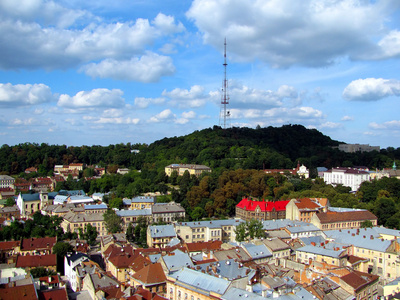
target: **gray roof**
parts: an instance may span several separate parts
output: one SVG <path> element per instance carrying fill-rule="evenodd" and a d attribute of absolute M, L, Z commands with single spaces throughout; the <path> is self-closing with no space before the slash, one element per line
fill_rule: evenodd
<path fill-rule="evenodd" d="M 258 300 L 265 300 L 266 298 L 261 295 L 254 293 L 241 289 L 234 287 L 232 287 L 220 298 L 224 300 L 239 299 Z"/>
<path fill-rule="evenodd" d="M 33 194 L 21 194 L 21 198 L 22 196 L 23 201 L 36 201 L 40 200 L 40 195 L 39 193 L 35 193 Z"/>
<path fill-rule="evenodd" d="M 272 254 L 264 244 L 258 245 L 256 245 L 252 243 L 245 243 L 247 244 L 242 244 L 242 247 L 245 249 L 252 259 L 259 259 L 268 257 L 272 257 Z"/>
<path fill-rule="evenodd" d="M 152 238 L 174 237 L 176 237 L 176 234 L 175 229 L 173 225 L 169 224 L 170 225 L 159 225 L 149 226 L 150 233 Z"/>
<path fill-rule="evenodd" d="M 226 279 L 231 280 L 238 278 L 248 277 L 250 280 L 255 274 L 255 270 L 250 269 L 246 267 L 243 267 L 243 264 L 237 262 L 233 259 L 226 260 L 207 264 L 202 264 L 198 265 L 201 269 L 207 271 L 211 272 L 213 265 L 216 272 L 212 273 Z"/>
<path fill-rule="evenodd" d="M 379 238 L 380 236 L 378 232 L 373 228 L 368 228 L 366 229 L 360 229 L 358 232 L 357 229 L 342 230 L 335 230 L 325 231 L 326 235 L 330 238 L 335 240 L 336 242 L 355 246 L 359 248 L 362 248 L 376 251 L 385 252 L 392 242 L 388 240 L 383 240 Z M 373 239 L 370 239 L 372 235 Z M 357 255 L 357 253 L 354 254 Z"/>
<path fill-rule="evenodd" d="M 146 216 L 151 215 L 151 209 L 138 209 L 136 210 L 122 210 L 116 211 L 116 214 L 121 217 L 139 216 Z"/>
<path fill-rule="evenodd" d="M 160 213 L 168 213 L 181 212 L 185 212 L 185 209 L 180 205 L 173 203 L 157 203 L 152 206 L 152 210 L 153 214 Z"/>
<path fill-rule="evenodd" d="M 290 246 L 278 238 L 266 238 L 268 239 L 264 239 L 263 242 L 271 251 L 278 251 L 286 249 L 290 249 Z"/>
<path fill-rule="evenodd" d="M 328 249 L 318 246 L 306 245 L 306 246 L 296 249 L 296 251 L 300 251 L 314 254 L 328 256 L 326 257 L 339 258 L 343 253 L 347 253 L 346 249 L 339 248 L 341 249 L 338 250 Z"/>
<path fill-rule="evenodd" d="M 163 260 L 169 272 L 173 272 L 178 270 L 182 268 L 183 267 L 188 267 L 186 266 L 194 267 L 193 263 L 190 258 L 188 254 L 183 252 L 178 249 L 175 249 L 171 254 L 173 255 L 166 255 L 162 257 Z"/>
<path fill-rule="evenodd" d="M 91 209 L 106 209 L 108 208 L 106 204 L 102 203 L 102 204 L 84 205 L 84 209 L 86 210 L 86 209 L 90 210 Z"/>
<path fill-rule="evenodd" d="M 277 220 L 271 220 L 263 221 L 263 228 L 266 230 L 276 230 L 290 226 L 297 226 L 310 224 L 301 221 L 297 221 L 286 219 L 279 219 Z"/>
<path fill-rule="evenodd" d="M 400 237 L 400 230 L 390 229 L 386 228 L 381 226 L 382 227 L 373 227 L 373 228 L 377 233 L 387 235 L 392 235 L 398 237 Z"/>
<path fill-rule="evenodd" d="M 74 263 L 78 261 L 85 261 L 89 260 L 88 256 L 86 254 L 79 252 L 73 254 L 65 256 L 66 259 L 69 265 L 71 265 L 71 262 Z"/>
<path fill-rule="evenodd" d="M 131 203 L 153 203 L 155 202 L 155 198 L 154 197 L 144 196 L 139 196 L 131 199 Z"/>
<path fill-rule="evenodd" d="M 230 249 L 226 250 L 215 251 L 214 253 L 214 257 L 218 260 L 220 261 L 225 260 L 232 258 L 236 258 L 240 261 L 248 261 L 252 259 L 250 257 L 244 249 L 239 247 L 239 248 Z"/>
<path fill-rule="evenodd" d="M 314 225 L 312 224 L 306 224 L 308 225 L 294 226 L 288 226 L 287 229 L 291 234 L 306 232 L 310 232 L 323 231 Z"/>
<path fill-rule="evenodd" d="M 325 242 L 325 238 L 322 236 L 313 236 L 309 237 L 304 237 L 299 239 L 306 245 L 311 245 L 311 243 L 320 244 Z"/>
<path fill-rule="evenodd" d="M 80 213 L 68 212 L 69 213 L 65 214 L 63 218 L 66 220 L 67 220 L 72 223 L 81 222 L 100 222 L 104 221 L 103 213 L 98 213 L 84 214 Z"/>
<path fill-rule="evenodd" d="M 220 295 L 224 294 L 230 285 L 230 281 L 224 280 L 226 279 L 219 278 L 187 268 L 184 268 L 170 275 L 172 277 L 176 279 L 175 284 L 184 286 L 202 294 L 208 295 L 212 292 Z"/>
<path fill-rule="evenodd" d="M 94 273 L 96 274 L 89 274 L 91 280 L 93 284 L 95 289 L 97 289 L 100 287 L 104 287 L 115 286 L 119 284 L 120 283 L 116 280 L 104 274 L 98 273 Z"/>

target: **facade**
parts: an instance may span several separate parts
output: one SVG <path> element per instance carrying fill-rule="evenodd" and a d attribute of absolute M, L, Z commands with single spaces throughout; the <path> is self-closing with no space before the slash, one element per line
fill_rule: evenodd
<path fill-rule="evenodd" d="M 116 211 L 116 214 L 121 217 L 123 230 L 125 232 L 130 222 L 131 223 L 135 223 L 137 222 L 139 218 L 144 218 L 146 219 L 148 224 L 152 223 L 152 218 L 151 209 L 140 209 L 136 210 L 122 210 Z"/>
<path fill-rule="evenodd" d="M 46 205 L 51 204 L 51 201 L 49 201 L 48 193 L 23 194 L 20 193 L 16 201 L 17 206 L 19 207 L 21 216 L 28 216 L 32 214 L 37 211 L 39 211 Z"/>
<path fill-rule="evenodd" d="M 367 210 L 353 210 L 349 209 L 344 211 L 330 211 L 318 213 L 314 214 L 311 219 L 311 223 L 317 227 L 323 230 L 349 229 L 360 228 L 362 223 L 365 221 L 371 221 L 372 225 L 375 226 L 377 225 L 377 217 L 373 214 Z"/>
<path fill-rule="evenodd" d="M 370 181 L 370 176 L 369 172 L 352 168 L 344 168 L 338 167 L 329 170 L 323 173 L 323 179 L 326 184 L 337 185 L 341 184 L 342 185 L 351 188 L 351 191 L 357 191 L 363 181 Z"/>
<path fill-rule="evenodd" d="M 13 188 L 14 182 L 15 184 L 15 179 L 13 177 L 6 175 L 0 175 L 0 188 Z"/>
<path fill-rule="evenodd" d="M 230 242 L 234 242 L 236 237 L 235 230 L 237 225 L 245 221 L 238 219 L 229 219 L 227 220 L 215 220 L 211 221 L 189 222 L 180 222 L 175 224 L 175 229 L 177 234 L 185 243 L 202 242 L 215 241 Z"/>
<path fill-rule="evenodd" d="M 178 174 L 178 176 L 182 176 L 185 172 L 186 171 L 188 171 L 190 175 L 200 176 L 203 172 L 205 172 L 210 173 L 212 169 L 204 165 L 186 164 L 172 164 L 165 167 L 165 172 L 167 176 L 171 176 L 172 172 L 176 171 Z"/>
<path fill-rule="evenodd" d="M 135 209 L 142 209 L 151 208 L 155 202 L 155 197 L 139 196 L 131 199 L 124 199 L 124 205 L 126 208 L 134 210 Z"/>
<path fill-rule="evenodd" d="M 63 216 L 64 218 L 60 226 L 64 229 L 64 232 L 68 232 L 67 231 L 79 233 L 79 228 L 83 229 L 89 224 L 96 228 L 99 236 L 107 235 L 107 229 L 106 229 L 104 220 L 103 213 L 82 214 L 80 213 L 69 212 Z"/>
<path fill-rule="evenodd" d="M 76 272 L 76 267 L 82 263 L 84 262 L 89 261 L 89 259 L 86 255 L 82 253 L 78 253 L 74 254 L 68 253 L 64 258 L 64 273 L 69 284 L 69 286 L 75 293 L 79 288 L 79 284 Z"/>
<path fill-rule="evenodd" d="M 342 267 L 346 266 L 347 260 L 347 250 L 339 247 L 328 248 L 324 245 L 325 246 L 310 245 L 306 245 L 306 246 L 296 249 L 296 261 L 300 263 L 306 264 L 310 264 L 310 262 L 314 262 L 325 263 L 338 267 Z"/>
<path fill-rule="evenodd" d="M 158 203 L 154 204 L 151 208 L 152 212 L 152 217 L 155 223 L 156 222 L 164 222 L 169 223 L 175 221 L 180 220 L 185 218 L 185 209 L 178 203 L 172 202 L 168 202 L 170 203 Z"/>
<path fill-rule="evenodd" d="M 147 231 L 147 243 L 149 247 L 156 247 L 163 248 L 167 246 L 172 239 L 177 237 L 174 226 L 172 225 L 157 225 L 153 226 L 148 226 Z"/>
<path fill-rule="evenodd" d="M 281 201 L 256 201 L 244 198 L 236 206 L 236 213 L 235 217 L 240 218 L 246 221 L 251 221 L 249 220 L 255 219 L 263 221 L 265 220 L 280 219 L 286 219 L 286 205 L 290 202 L 285 200 Z"/>
<path fill-rule="evenodd" d="M 51 254 L 52 252 L 53 247 L 56 243 L 58 238 L 54 237 L 44 237 L 42 238 L 32 238 L 22 239 L 19 250 L 18 248 L 15 249 L 19 254 L 23 256 L 36 255 L 44 255 Z"/>
<path fill-rule="evenodd" d="M 371 146 L 368 144 L 340 144 L 338 148 L 340 150 L 348 153 L 363 152 L 380 151 L 380 147 L 378 146 Z"/>
<path fill-rule="evenodd" d="M 302 198 L 298 199 L 292 199 L 286 206 L 286 218 L 290 220 L 294 220 L 299 221 L 310 223 L 313 215 L 318 212 L 326 211 L 329 204 L 328 200 L 325 198 Z"/>

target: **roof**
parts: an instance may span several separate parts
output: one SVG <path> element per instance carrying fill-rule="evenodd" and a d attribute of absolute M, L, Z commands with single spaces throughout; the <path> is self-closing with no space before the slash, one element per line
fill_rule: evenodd
<path fill-rule="evenodd" d="M 24 202 L 27 201 L 40 201 L 40 195 L 39 193 L 36 193 L 32 194 L 21 194 L 21 196 Z"/>
<path fill-rule="evenodd" d="M 222 242 L 217 240 L 215 241 L 202 242 L 186 243 L 185 245 L 188 251 L 191 252 L 197 252 L 211 250 L 216 250 L 221 248 Z"/>
<path fill-rule="evenodd" d="M 296 249 L 296 251 L 298 251 L 310 253 L 318 255 L 321 255 L 334 258 L 338 258 L 342 257 L 343 254 L 347 253 L 347 250 L 345 249 L 340 249 L 339 247 L 339 250 L 327 249 L 322 247 L 310 245 L 306 245 L 306 246 Z"/>
<path fill-rule="evenodd" d="M 299 199 L 294 199 L 294 203 L 300 211 L 301 210 L 317 210 L 323 207 L 324 206 L 320 204 L 320 199 L 318 198 L 301 198 Z M 321 198 L 323 203 L 327 203 L 326 199 L 325 198 Z"/>
<path fill-rule="evenodd" d="M 68 221 L 72 223 L 83 222 L 100 222 L 104 221 L 103 213 L 94 213 L 86 214 L 71 212 L 66 213 L 63 218 Z"/>
<path fill-rule="evenodd" d="M 242 246 L 247 252 L 251 257 L 253 259 L 260 259 L 268 257 L 272 257 L 272 253 L 270 251 L 264 244 L 258 245 L 256 245 L 252 243 L 245 243 L 247 244 L 243 244 Z"/>
<path fill-rule="evenodd" d="M 188 268 L 184 268 L 170 275 L 172 278 L 176 279 L 175 285 L 184 285 L 185 287 L 203 294 L 209 295 L 212 292 L 221 295 L 225 293 L 230 285 L 230 281 L 200 272 Z"/>
<path fill-rule="evenodd" d="M 126 255 L 123 251 L 122 254 L 113 256 L 109 258 L 109 262 L 113 264 L 116 268 L 128 268 L 133 261 L 135 257 L 130 254 L 128 254 Z"/>
<path fill-rule="evenodd" d="M 246 221 L 239 219 L 227 219 L 225 220 L 217 220 L 209 221 L 189 222 L 180 222 L 175 225 L 178 226 L 188 226 L 192 228 L 199 228 L 203 227 L 212 228 L 220 228 L 223 226 L 236 226 Z"/>
<path fill-rule="evenodd" d="M 43 249 L 51 250 L 56 243 L 58 238 L 54 237 L 45 237 L 43 238 L 31 238 L 23 239 L 21 243 L 21 248 L 20 246 L 21 251 L 32 251 L 36 250 Z"/>
<path fill-rule="evenodd" d="M 263 221 L 263 229 L 266 230 L 275 230 L 288 227 L 289 226 L 294 226 L 305 225 L 310 224 L 305 222 L 300 221 L 285 219 L 279 219 L 277 220 L 271 220 Z"/>
<path fill-rule="evenodd" d="M 234 259 L 231 259 L 223 261 L 205 263 L 201 264 L 197 264 L 196 269 L 202 270 L 211 275 L 215 275 L 229 280 L 233 280 L 239 278 L 248 277 L 250 281 L 251 279 L 255 275 L 255 271 L 243 266 L 243 264 L 235 261 Z"/>
<path fill-rule="evenodd" d="M 246 252 L 243 248 L 237 247 L 239 248 L 234 248 L 226 250 L 215 251 L 214 253 L 214 257 L 218 260 L 220 261 L 233 258 L 243 262 L 251 260 L 250 256 Z"/>
<path fill-rule="evenodd" d="M 341 281 L 342 280 L 349 285 L 356 291 L 366 286 L 367 285 L 379 280 L 379 276 L 367 273 L 356 271 L 354 270 L 348 274 L 341 277 Z"/>
<path fill-rule="evenodd" d="M 349 222 L 356 221 L 373 220 L 377 220 L 377 217 L 373 214 L 367 210 L 355 210 L 357 211 L 352 211 L 336 212 L 332 211 L 317 213 L 316 216 L 320 221 L 321 224 L 340 222 L 348 221 Z"/>
<path fill-rule="evenodd" d="M 4 242 L 0 242 L 0 250 L 2 251 L 7 250 L 11 250 L 20 245 L 20 241 L 2 241 Z"/>
<path fill-rule="evenodd" d="M 290 249 L 290 246 L 278 238 L 267 238 L 269 239 L 264 239 L 263 242 L 271 251 L 277 251 L 286 249 Z"/>
<path fill-rule="evenodd" d="M 166 279 L 164 272 L 160 263 L 156 263 L 154 264 L 150 264 L 146 266 L 134 274 L 132 277 L 145 285 L 152 285 L 165 283 Z"/>
<path fill-rule="evenodd" d="M 324 172 L 325 173 L 331 173 L 338 172 L 348 174 L 366 175 L 369 175 L 369 172 L 352 168 L 348 167 L 349 168 L 341 167 L 336 167 Z"/>
<path fill-rule="evenodd" d="M 108 208 L 106 204 L 102 203 L 102 204 L 86 205 L 84 205 L 84 209 L 86 210 L 86 209 L 90 210 L 88 209 L 106 209 Z"/>
<path fill-rule="evenodd" d="M 142 216 L 151 215 L 151 209 L 149 208 L 145 209 L 129 210 L 122 210 L 116 211 L 116 214 L 121 217 L 138 216 Z"/>
<path fill-rule="evenodd" d="M 21 286 L 9 287 L 8 285 L 4 284 L 5 285 L 0 285 L 0 291 L 1 299 L 4 300 L 12 300 L 19 299 L 17 300 L 26 299 L 38 299 L 35 287 L 33 284 L 30 284 Z"/>
<path fill-rule="evenodd" d="M 152 212 L 153 214 L 162 213 L 184 212 L 185 212 L 185 209 L 180 205 L 175 203 L 169 202 L 171 203 L 157 203 L 152 206 Z"/>
<path fill-rule="evenodd" d="M 173 225 L 155 225 L 153 226 L 149 226 L 150 234 L 152 238 L 173 237 L 176 237 L 176 234 L 175 229 Z"/>
<path fill-rule="evenodd" d="M 87 274 L 89 275 L 92 282 L 95 290 L 97 290 L 101 288 L 112 286 L 115 286 L 119 284 L 119 282 L 115 279 L 103 273 L 100 273 L 99 272 L 92 274 Z"/>
<path fill-rule="evenodd" d="M 55 300 L 53 299 L 62 300 L 67 300 L 69 299 L 65 288 L 60 288 L 56 289 L 53 289 L 38 291 L 39 300 Z"/>
<path fill-rule="evenodd" d="M 133 203 L 153 203 L 155 202 L 155 198 L 154 197 L 142 196 L 137 196 L 139 197 L 135 197 L 130 200 L 132 204 Z"/>
<path fill-rule="evenodd" d="M 181 251 L 177 249 L 162 257 L 162 259 L 164 262 L 169 272 L 173 272 L 187 266 L 193 267 L 194 265 L 188 254 Z"/>
<path fill-rule="evenodd" d="M 236 205 L 237 208 L 241 208 L 245 210 L 252 211 L 254 211 L 258 206 L 262 212 L 269 212 L 274 210 L 277 211 L 284 211 L 286 210 L 286 206 L 289 202 L 288 200 L 274 201 L 257 201 L 244 198 Z"/>
<path fill-rule="evenodd" d="M 39 267 L 56 266 L 57 264 L 57 255 L 55 254 L 48 254 L 46 255 L 28 255 L 24 256 L 18 255 L 16 262 L 16 267 L 23 268 L 34 268 Z"/>

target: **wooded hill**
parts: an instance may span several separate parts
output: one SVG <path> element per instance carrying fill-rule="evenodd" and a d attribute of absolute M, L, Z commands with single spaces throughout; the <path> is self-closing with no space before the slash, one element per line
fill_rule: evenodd
<path fill-rule="evenodd" d="M 0 172 L 4 174 L 17 175 L 29 167 L 37 167 L 40 174 L 46 175 L 51 172 L 56 164 L 62 164 L 66 165 L 75 162 L 84 163 L 88 165 L 108 166 L 115 165 L 139 170 L 144 169 L 155 169 L 160 172 L 167 165 L 173 163 L 184 163 L 203 164 L 209 166 L 214 170 L 223 169 L 255 169 L 260 170 L 264 168 L 295 168 L 298 162 L 307 166 L 315 174 L 316 167 L 321 166 L 328 168 L 339 166 L 366 166 L 370 168 L 378 168 L 391 167 L 394 160 L 400 158 L 400 148 L 392 148 L 384 149 L 379 152 L 347 153 L 335 149 L 340 143 L 323 134 L 315 129 L 308 129 L 300 125 L 287 125 L 280 127 L 272 127 L 251 129 L 247 127 L 223 129 L 217 126 L 192 133 L 185 136 L 160 139 L 149 145 L 136 143 L 120 144 L 105 146 L 75 146 L 39 144 L 26 143 L 13 146 L 2 145 L 0 149 Z M 135 149 L 141 151 L 136 154 L 130 151 Z"/>

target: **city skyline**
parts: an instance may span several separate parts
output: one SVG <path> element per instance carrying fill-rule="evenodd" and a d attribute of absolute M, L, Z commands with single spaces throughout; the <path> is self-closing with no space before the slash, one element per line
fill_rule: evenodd
<path fill-rule="evenodd" d="M 227 43 L 227 72 L 230 120 L 231 126 L 252 128 L 296 124 L 316 129 L 335 140 L 383 147 L 400 147 L 400 118 L 398 113 L 400 90 L 400 2 L 393 0 L 308 0 L 296 2 L 287 0 L 249 1 L 226 0 L 162 1 L 86 1 L 0 0 L 0 144 L 38 143 L 65 144 L 69 146 L 149 143 L 166 137 L 181 136 L 219 124 L 221 93 L 224 77 L 224 38 Z"/>

